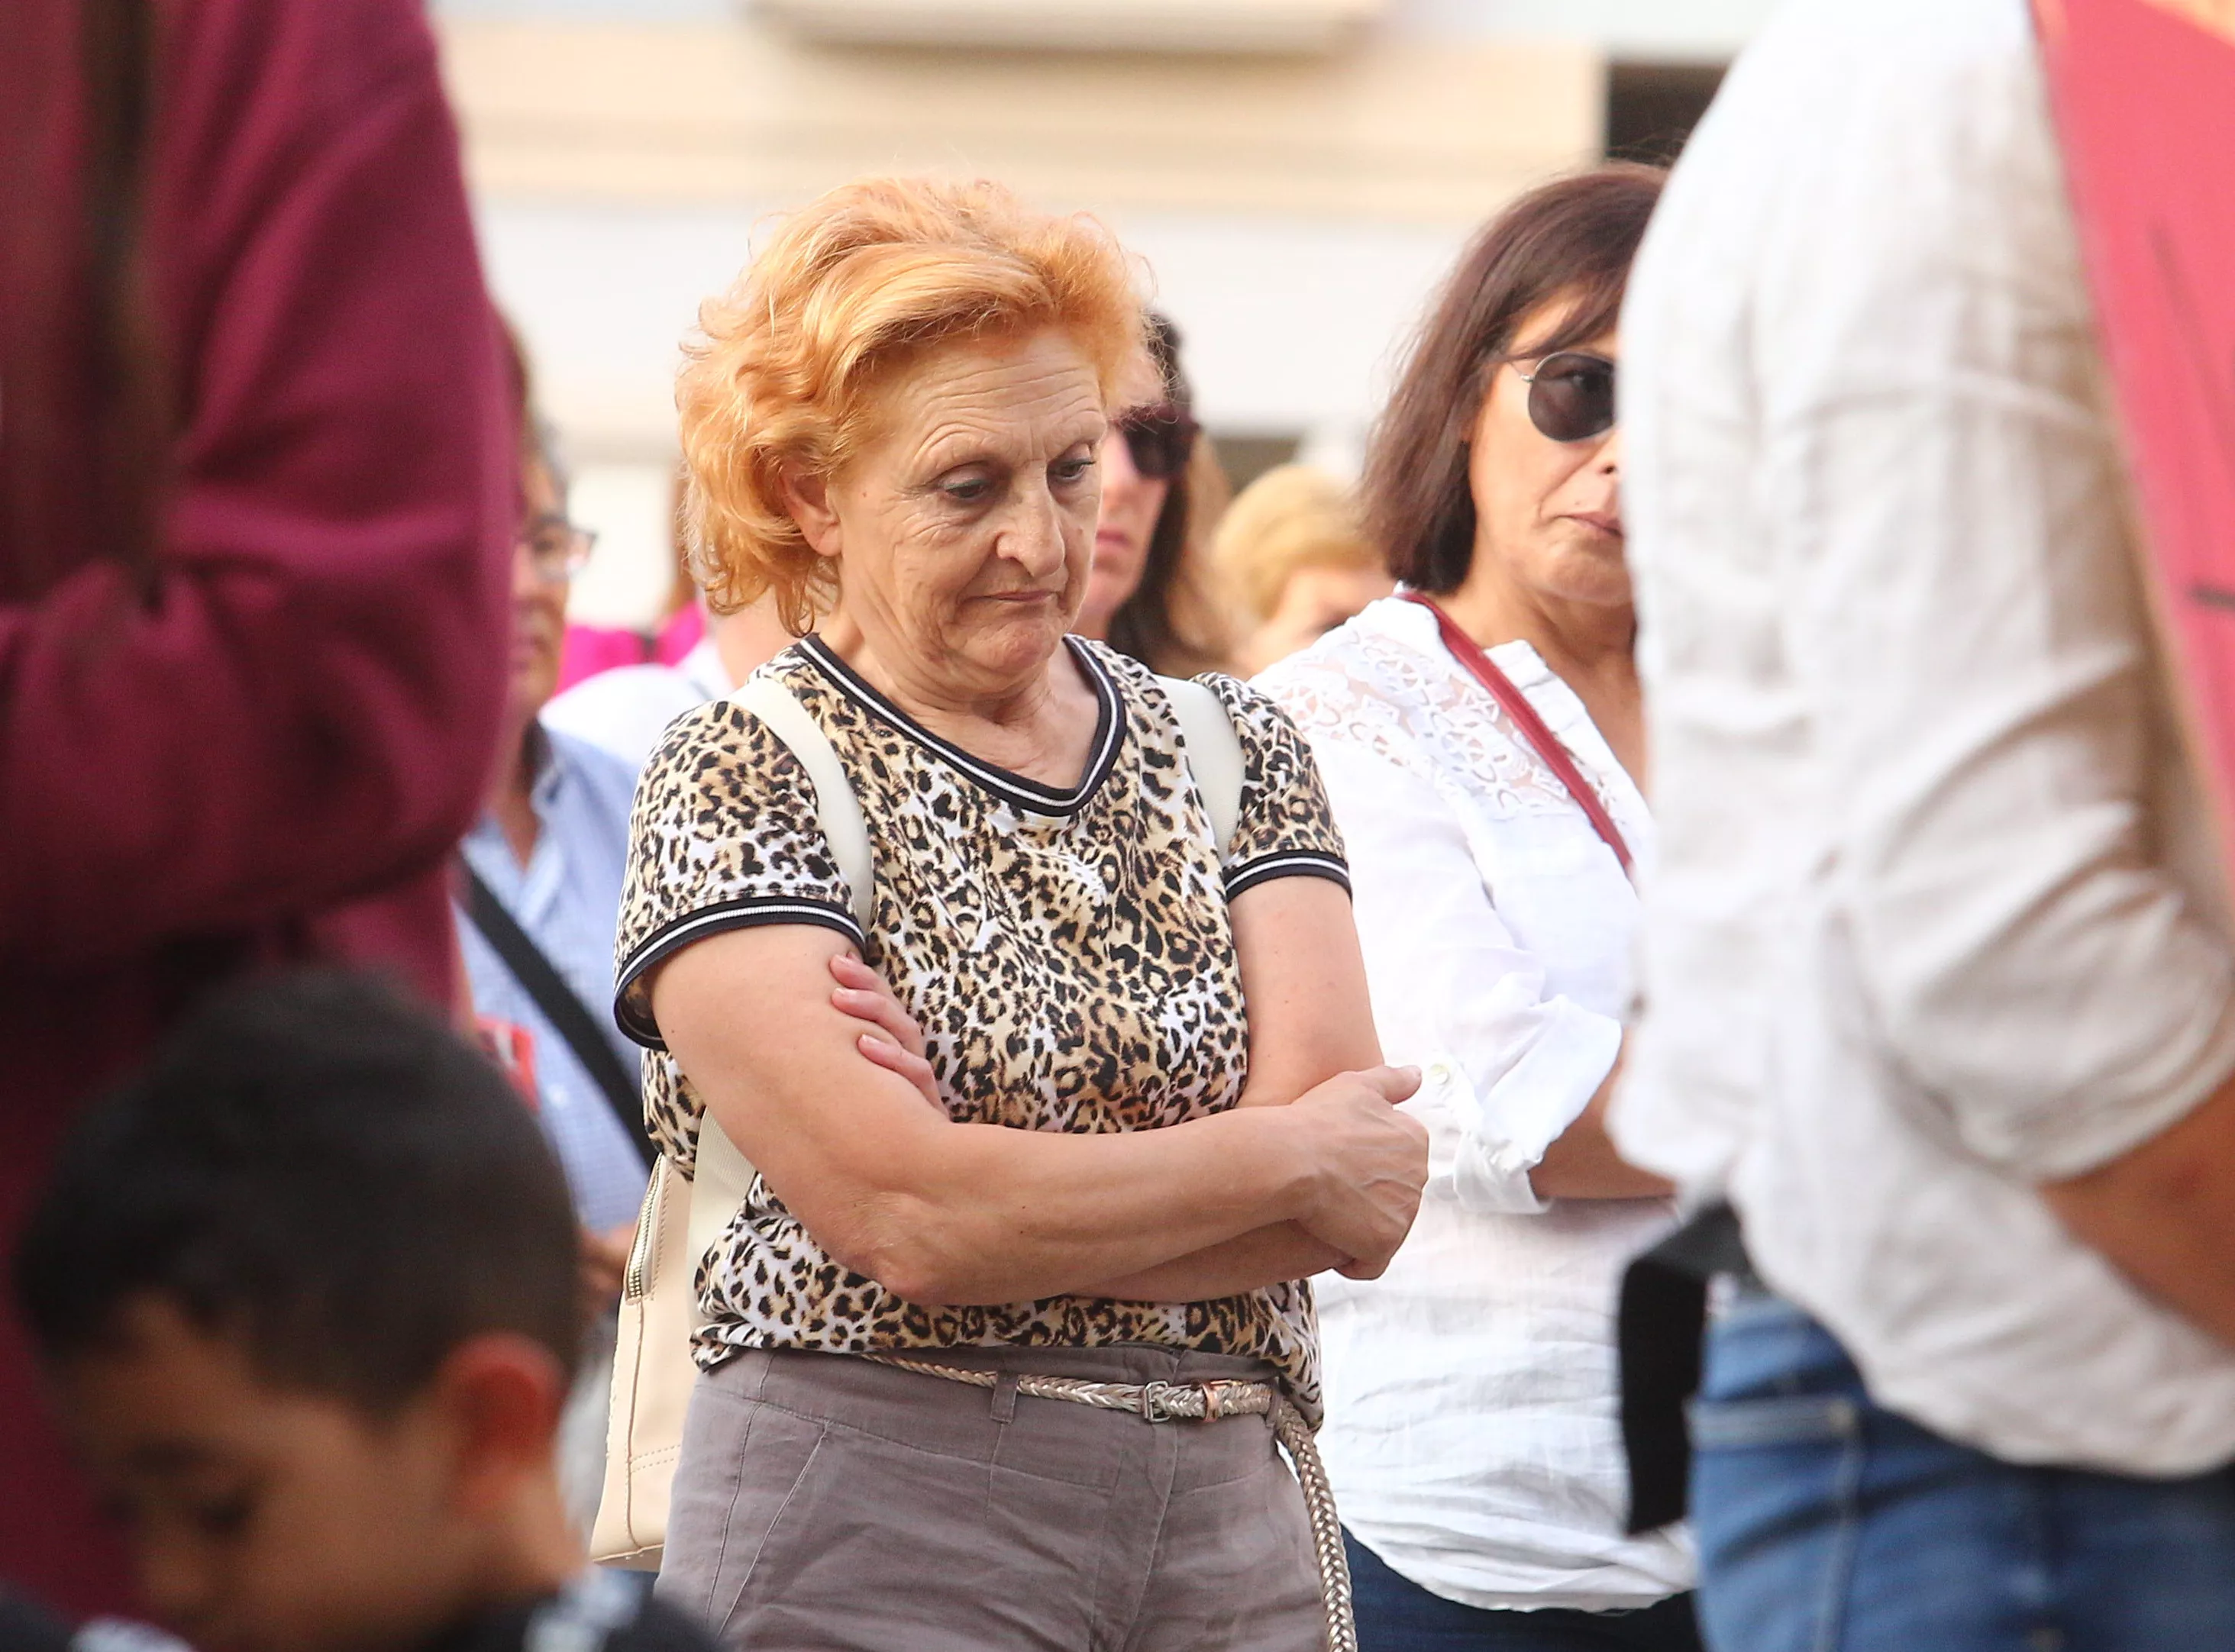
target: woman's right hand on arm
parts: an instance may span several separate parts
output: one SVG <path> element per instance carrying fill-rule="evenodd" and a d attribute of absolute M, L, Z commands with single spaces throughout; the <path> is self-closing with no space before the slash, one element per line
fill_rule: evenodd
<path fill-rule="evenodd" d="M 831 1005 L 842 1013 L 866 1025 L 856 1039 L 856 1046 L 868 1059 L 906 1079 L 936 1111 L 946 1113 L 921 1031 L 882 976 L 850 951 L 831 957 L 828 968 L 836 985 L 831 994 Z"/>
<path fill-rule="evenodd" d="M 1428 1173 L 1428 1132 L 1423 1124 L 1397 1106 L 1417 1091 L 1422 1076 L 1416 1068 L 1383 1066 L 1339 1074 L 1307 1092 L 1279 1112 L 1314 1166 L 1311 1206 L 1296 1218 L 1300 1226 L 1349 1260 L 1336 1270 L 1353 1279 L 1379 1277 L 1410 1229 Z"/>

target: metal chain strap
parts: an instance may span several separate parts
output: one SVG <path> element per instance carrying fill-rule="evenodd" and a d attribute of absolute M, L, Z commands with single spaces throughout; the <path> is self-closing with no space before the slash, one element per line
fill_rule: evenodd
<path fill-rule="evenodd" d="M 1152 1423 L 1183 1420 L 1213 1420 L 1241 1415 L 1269 1415 L 1276 1439 L 1289 1459 L 1306 1502 L 1327 1617 L 1327 1652 L 1358 1652 L 1351 1585 L 1335 1501 L 1309 1423 L 1271 1384 L 1237 1380 L 1131 1385 L 1032 1373 L 1013 1373 L 1018 1393 L 1135 1414 Z M 864 1353 L 858 1357 L 894 1368 L 991 1390 L 998 1386 L 1001 1373 L 949 1367 L 893 1354 Z"/>

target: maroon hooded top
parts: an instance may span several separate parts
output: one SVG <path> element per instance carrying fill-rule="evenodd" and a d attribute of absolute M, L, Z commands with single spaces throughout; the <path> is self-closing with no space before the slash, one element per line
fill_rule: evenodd
<path fill-rule="evenodd" d="M 505 668 L 506 580 L 516 470 L 513 415 L 429 36 L 416 0 L 154 0 L 158 102 L 146 151 L 146 308 L 170 384 L 170 462 L 146 561 L 147 601 L 103 541 L 97 392 L 85 383 L 87 102 L 76 33 L 82 0 L 8 0 L 0 6 L 0 1245 L 11 1242 L 56 1142 L 84 1098 L 136 1058 L 192 993 L 257 962 L 315 957 L 386 965 L 439 1001 L 452 987 L 444 860 L 475 810 L 490 764 Z M 95 1525 L 41 1406 L 20 1330 L 0 1313 L 0 1577 L 74 1611 L 128 1605 L 118 1551 Z"/>

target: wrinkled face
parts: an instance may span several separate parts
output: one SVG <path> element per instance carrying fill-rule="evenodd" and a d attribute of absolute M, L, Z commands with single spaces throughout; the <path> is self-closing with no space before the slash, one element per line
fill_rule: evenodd
<path fill-rule="evenodd" d="M 1538 366 L 1528 355 L 1536 341 L 1550 336 L 1565 307 L 1557 300 L 1525 318 L 1517 333 L 1517 361 L 1497 365 L 1475 422 L 1469 456 L 1469 482 L 1477 515 L 1475 566 L 1469 577 L 1501 578 L 1540 598 L 1628 608 L 1632 600 L 1621 518 L 1619 424 L 1596 437 L 1572 442 L 1554 442 L 1537 429 L 1528 413 L 1530 384 L 1519 376 Z M 1574 348 L 1618 362 L 1618 334 L 1609 332 Z"/>
<path fill-rule="evenodd" d="M 1073 623 L 1086 587 L 1100 488 L 1096 457 L 1109 424 L 1094 367 L 1065 333 L 1048 330 L 1023 338 L 960 343 L 931 351 L 882 390 L 881 436 L 827 487 L 827 510 L 799 513 L 810 545 L 839 563 L 839 617 L 859 626 L 866 646 L 895 669 L 960 693 L 1002 691 L 1044 666 Z"/>
<path fill-rule="evenodd" d="M 168 1302 L 145 1300 L 132 1305 L 115 1343 L 75 1360 L 63 1373 L 64 1407 L 104 1499 L 122 1519 L 147 1610 L 202 1652 L 365 1652 L 413 1644 L 445 1622 L 458 1586 L 451 1503 L 453 1457 L 442 1421 L 428 1407 L 408 1407 L 394 1419 L 377 1421 L 336 1399 L 272 1386 L 257 1374 L 235 1344 L 197 1328 Z"/>
<path fill-rule="evenodd" d="M 511 589 L 512 620 L 508 703 L 512 718 L 524 725 L 554 694 L 560 672 L 569 580 L 563 574 L 563 559 L 548 554 L 539 557 L 533 547 L 549 536 L 568 534 L 562 501 L 548 469 L 532 460 L 523 467 L 522 488 L 528 515 L 513 548 Z"/>
<path fill-rule="evenodd" d="M 1144 574 L 1149 547 L 1170 492 L 1170 481 L 1144 477 L 1135 466 L 1126 439 L 1114 429 L 1103 442 L 1099 455 L 1102 475 L 1101 506 L 1095 533 L 1092 567 L 1078 624 L 1081 634 L 1098 639 L 1106 638 L 1113 617 L 1138 588 Z"/>

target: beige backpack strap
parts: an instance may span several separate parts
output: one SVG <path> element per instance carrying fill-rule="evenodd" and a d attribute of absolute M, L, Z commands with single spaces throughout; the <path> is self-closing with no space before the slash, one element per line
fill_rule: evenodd
<path fill-rule="evenodd" d="M 668 1524 L 671 1485 L 696 1372 L 691 1350 L 692 1328 L 699 1321 L 694 1279 L 702 1260 L 750 1193 L 755 1170 L 708 1113 L 701 1117 L 694 1176 L 685 1182 L 673 1161 L 663 1158 L 655 1168 L 624 1284 L 609 1419 L 606 1478 L 590 1548 L 597 1561 L 657 1570 Z M 853 914 L 866 930 L 870 918 L 873 864 L 866 823 L 842 765 L 819 726 L 785 686 L 757 675 L 730 698 L 759 718 L 797 757 L 815 788 L 818 819 L 849 888 Z"/>
<path fill-rule="evenodd" d="M 691 1183 L 689 1220 L 686 1228 L 686 1243 L 694 1269 L 749 1197 L 756 1171 L 708 1110 L 701 1117 Z"/>
<path fill-rule="evenodd" d="M 853 915 L 866 933 L 873 914 L 873 856 L 865 820 L 839 757 L 817 723 L 782 682 L 770 676 L 757 672 L 729 698 L 753 713 L 790 749 L 805 770 L 814 788 L 818 821 L 849 888 Z"/>
<path fill-rule="evenodd" d="M 729 698 L 759 718 L 792 752 L 806 770 L 815 792 L 817 819 L 849 888 L 852 914 L 866 931 L 873 911 L 873 859 L 866 823 L 840 759 L 819 725 L 786 686 L 772 677 L 757 673 Z M 709 1113 L 702 1118 L 695 1170 L 688 1243 L 693 1258 L 701 1258 L 750 1193 L 755 1170 Z"/>
<path fill-rule="evenodd" d="M 1187 762 L 1207 807 L 1222 863 L 1229 860 L 1238 822 L 1245 772 L 1245 758 L 1240 740 L 1224 705 L 1214 690 L 1197 680 L 1158 677 L 1180 728 Z"/>

